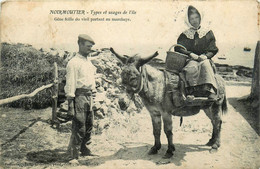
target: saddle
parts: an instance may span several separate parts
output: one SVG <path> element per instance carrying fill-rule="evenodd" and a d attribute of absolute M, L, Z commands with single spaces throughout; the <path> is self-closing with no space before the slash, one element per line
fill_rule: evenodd
<path fill-rule="evenodd" d="M 185 84 L 185 79 L 183 74 L 166 70 L 165 69 L 166 81 L 166 91 L 172 95 L 172 101 L 175 107 L 194 107 L 198 106 L 199 107 L 203 107 L 207 106 L 216 101 L 217 100 L 209 99 L 207 98 L 209 97 L 196 97 L 192 95 L 189 95 L 189 94 L 186 89 Z M 220 93 L 218 91 L 217 95 L 219 99 L 219 97 Z"/>

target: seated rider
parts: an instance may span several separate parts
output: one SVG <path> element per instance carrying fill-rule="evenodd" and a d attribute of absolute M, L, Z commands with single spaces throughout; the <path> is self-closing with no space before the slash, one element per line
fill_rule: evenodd
<path fill-rule="evenodd" d="M 214 64 L 211 58 L 218 52 L 218 48 L 216 46 L 214 34 L 211 30 L 206 29 L 201 26 L 201 15 L 197 9 L 192 6 L 188 7 L 186 22 L 190 28 L 182 33 L 179 37 L 177 41 L 178 45 L 181 45 L 175 47 L 175 51 L 188 55 L 191 59 L 187 63 L 182 72 L 185 78 L 185 87 L 187 95 L 192 95 L 196 97 L 208 97 L 208 99 L 217 99 L 217 86 L 214 72 L 212 66 Z"/>

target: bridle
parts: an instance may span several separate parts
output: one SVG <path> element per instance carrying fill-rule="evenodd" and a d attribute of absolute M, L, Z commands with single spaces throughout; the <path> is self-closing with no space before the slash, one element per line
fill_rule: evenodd
<path fill-rule="evenodd" d="M 139 94 L 143 89 L 144 85 L 143 78 L 143 68 L 141 65 L 139 68 L 140 75 L 140 79 L 139 84 L 136 88 L 132 88 L 132 91 L 131 96 L 129 93 L 130 97 L 131 102 L 132 101 L 134 97 L 135 94 Z M 130 102 L 129 103 L 130 105 Z"/>
<path fill-rule="evenodd" d="M 143 82 L 144 84 L 143 79 L 143 67 L 141 66 L 139 67 L 140 77 L 139 86 L 138 86 L 135 88 L 133 88 L 133 93 L 136 94 L 140 93 L 142 90 L 144 85 Z"/>

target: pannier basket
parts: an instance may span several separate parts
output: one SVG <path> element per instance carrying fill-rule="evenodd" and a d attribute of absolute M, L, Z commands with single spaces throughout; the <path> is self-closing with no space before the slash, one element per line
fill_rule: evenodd
<path fill-rule="evenodd" d="M 167 51 L 166 62 L 166 70 L 167 70 L 175 72 L 179 72 L 183 69 L 186 64 L 187 59 L 188 59 L 190 58 L 186 55 L 178 52 L 170 51 L 176 46 L 178 46 L 184 48 L 186 51 L 186 48 L 180 45 L 174 45 L 170 47 L 169 51 Z"/>

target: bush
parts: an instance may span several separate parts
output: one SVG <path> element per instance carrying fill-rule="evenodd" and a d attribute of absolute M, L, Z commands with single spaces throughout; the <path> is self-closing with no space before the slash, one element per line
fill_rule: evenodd
<path fill-rule="evenodd" d="M 56 61 L 60 65 L 62 65 L 61 57 L 57 56 L 55 57 L 37 50 L 29 45 L 19 44 L 15 44 L 1 43 L 1 68 L 0 75 L 1 79 L 0 88 L 0 99 L 2 99 L 22 94 L 26 94 L 30 93 L 37 88 L 41 87 L 43 85 L 49 84 L 53 82 L 53 77 L 52 73 L 53 67 L 53 63 Z M 40 92 L 32 98 L 19 100 L 7 105 L 14 107 L 33 108 L 44 108 L 51 105 L 51 93 L 49 88 Z"/>

